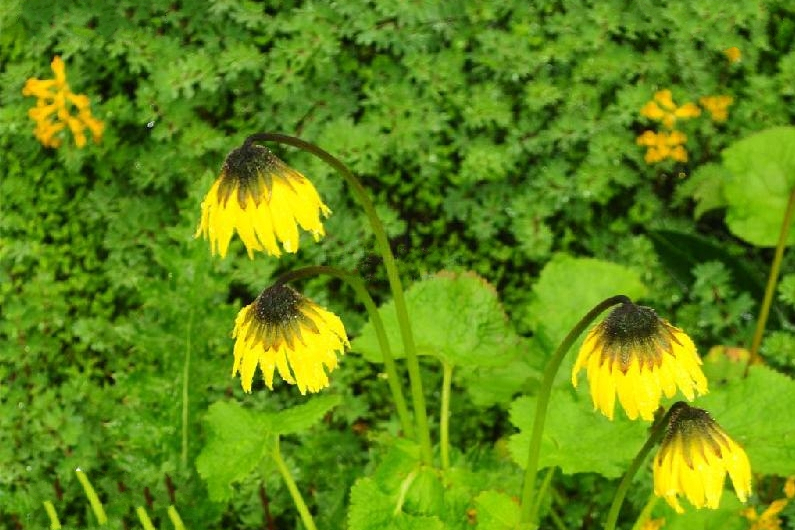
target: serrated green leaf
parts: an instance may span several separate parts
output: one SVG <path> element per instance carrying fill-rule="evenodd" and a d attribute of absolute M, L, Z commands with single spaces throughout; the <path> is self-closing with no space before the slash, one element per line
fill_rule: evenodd
<path fill-rule="evenodd" d="M 553 347 L 557 345 L 574 325 L 594 306 L 604 299 L 614 295 L 623 294 L 635 299 L 645 296 L 646 288 L 642 283 L 638 273 L 631 269 L 614 263 L 590 258 L 576 258 L 561 254 L 557 256 L 545 266 L 533 288 L 533 298 L 528 309 L 529 317 L 537 333 L 541 333 Z"/>
<path fill-rule="evenodd" d="M 406 302 L 413 329 L 418 354 L 435 356 L 442 361 L 455 366 L 492 366 L 504 364 L 515 354 L 518 340 L 509 323 L 493 287 L 474 273 L 456 273 L 444 272 L 414 284 L 406 291 Z M 402 344 L 393 301 L 389 301 L 379 309 L 395 358 L 403 358 Z M 369 360 L 376 362 L 381 360 L 381 354 L 372 323 L 367 323 L 362 330 L 362 334 L 352 342 L 352 349 L 360 352 Z"/>
<path fill-rule="evenodd" d="M 256 413 L 231 402 L 217 402 L 209 407 L 204 421 L 209 432 L 209 439 L 196 459 L 196 467 L 199 473 L 206 482 L 210 496 L 214 501 L 226 501 L 232 493 L 231 484 L 248 476 L 258 465 L 261 460 L 271 448 L 273 441 L 272 417 Z"/>
<path fill-rule="evenodd" d="M 720 500 L 720 505 L 718 509 L 694 509 L 686 500 L 680 502 L 686 513 L 678 514 L 672 509 L 666 506 L 665 511 L 665 524 L 663 528 L 667 530 L 719 529 L 724 530 L 746 530 L 749 526 L 748 521 L 740 515 L 743 505 L 731 492 L 725 491 Z"/>
<path fill-rule="evenodd" d="M 332 394 L 324 394 L 313 397 L 305 403 L 278 412 L 273 415 L 272 424 L 275 433 L 282 434 L 289 434 L 304 431 L 308 429 L 322 419 L 325 414 L 341 402 L 341 396 Z"/>
<path fill-rule="evenodd" d="M 519 530 L 523 528 L 531 528 L 526 525 L 523 527 L 520 523 L 520 508 L 518 500 L 504 493 L 496 491 L 484 491 L 476 497 L 475 501 L 477 520 L 477 530 Z"/>
<path fill-rule="evenodd" d="M 763 246 L 776 246 L 789 196 L 795 186 L 795 127 L 775 127 L 757 133 L 737 142 L 723 151 L 724 165 L 732 175 L 724 185 L 724 192 L 728 205 L 726 221 L 732 233 L 754 245 Z M 787 241 L 788 246 L 795 243 L 795 231 L 790 231 Z"/>
<path fill-rule="evenodd" d="M 557 466 L 566 474 L 591 472 L 600 474 L 606 477 L 619 477 L 645 441 L 648 423 L 628 420 L 622 412 L 618 412 L 613 421 L 594 411 L 588 392 L 581 388 L 576 393 L 569 387 L 557 387 L 552 392 L 542 440 L 539 467 Z M 536 406 L 536 398 L 524 396 L 514 401 L 510 410 L 510 420 L 521 432 L 510 437 L 509 446 L 513 459 L 522 467 L 526 467 L 529 443 Z"/>
<path fill-rule="evenodd" d="M 795 388 L 795 380 L 763 366 L 752 366 L 747 378 L 736 378 L 723 385 L 712 385 L 708 394 L 698 399 L 695 406 L 707 410 L 726 432 L 747 451 L 753 472 L 765 474 L 790 475 L 795 473 Z"/>
<path fill-rule="evenodd" d="M 445 528 L 441 520 L 434 516 L 420 516 L 407 514 L 402 511 L 399 493 L 390 494 L 381 490 L 374 479 L 368 477 L 357 480 L 351 490 L 348 520 L 350 530 L 444 530 Z"/>

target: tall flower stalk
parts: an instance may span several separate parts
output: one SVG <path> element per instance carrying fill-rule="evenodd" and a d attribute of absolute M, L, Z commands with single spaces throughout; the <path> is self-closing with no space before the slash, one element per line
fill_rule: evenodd
<path fill-rule="evenodd" d="M 266 142 L 271 141 L 296 147 L 310 153 L 334 168 L 349 185 L 364 211 L 371 225 L 376 241 L 376 245 L 383 259 L 391 291 L 394 301 L 409 375 L 416 428 L 423 463 L 430 465 L 432 461 L 432 449 L 425 402 L 422 385 L 420 368 L 412 329 L 410 323 L 401 279 L 397 267 L 384 227 L 364 186 L 342 162 L 329 153 L 313 144 L 291 136 L 274 133 L 258 133 L 248 137 L 244 143 L 244 148 L 258 142 Z"/>

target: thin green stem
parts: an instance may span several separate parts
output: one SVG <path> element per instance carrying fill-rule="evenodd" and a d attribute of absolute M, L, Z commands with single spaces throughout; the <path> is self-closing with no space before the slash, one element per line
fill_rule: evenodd
<path fill-rule="evenodd" d="M 537 515 L 540 511 L 541 503 L 545 496 L 550 486 L 551 482 L 557 468 L 553 466 L 548 469 L 542 480 L 541 486 L 536 497 L 532 513 Z"/>
<path fill-rule="evenodd" d="M 642 510 L 632 528 L 632 530 L 641 530 L 646 522 L 651 518 L 651 514 L 654 508 L 658 502 L 660 498 L 653 493 L 649 497 L 649 498 L 646 504 Z"/>
<path fill-rule="evenodd" d="M 146 510 L 143 506 L 136 507 L 136 513 L 138 517 L 139 521 L 144 529 L 145 530 L 156 530 Z"/>
<path fill-rule="evenodd" d="M 311 266 L 291 271 L 279 277 L 275 283 L 280 284 L 322 274 L 326 274 L 340 279 L 348 283 L 365 307 L 372 322 L 381 351 L 385 369 L 387 374 L 387 381 L 395 404 L 404 434 L 408 438 L 415 439 L 414 429 L 403 393 L 396 365 L 387 336 L 384 325 L 374 301 L 367 290 L 363 280 L 359 275 L 333 267 L 325 266 Z"/>
<path fill-rule="evenodd" d="M 182 404 L 182 433 L 181 462 L 184 470 L 188 468 L 188 446 L 189 424 L 189 380 L 191 351 L 192 347 L 191 340 L 193 313 L 192 307 L 189 311 L 187 323 L 185 353 L 183 367 Z"/>
<path fill-rule="evenodd" d="M 545 370 L 537 398 L 536 409 L 529 447 L 527 466 L 525 470 L 521 507 L 521 521 L 534 524 L 537 515 L 534 510 L 535 505 L 535 484 L 540 452 L 541 440 L 552 387 L 556 374 L 566 354 L 579 335 L 585 330 L 601 312 L 616 304 L 630 302 L 629 298 L 623 295 L 617 295 L 602 301 L 584 316 L 567 335 L 550 358 Z"/>
<path fill-rule="evenodd" d="M 767 284 L 754 335 L 752 341 L 748 363 L 746 367 L 746 373 L 749 365 L 760 362 L 759 351 L 778 279 L 784 251 L 787 243 L 790 228 L 795 210 L 795 187 L 791 192 L 785 212 Z"/>
<path fill-rule="evenodd" d="M 617 522 L 620 510 L 627 492 L 635 475 L 653 447 L 658 443 L 663 436 L 668 425 L 671 412 L 674 407 L 671 407 L 661 419 L 653 425 L 649 437 L 639 451 L 629 466 L 617 488 L 606 519 L 604 530 L 614 530 Z"/>
<path fill-rule="evenodd" d="M 422 387 L 421 374 L 413 334 L 410 323 L 402 284 L 394 257 L 384 228 L 377 214 L 374 206 L 364 186 L 342 162 L 326 151 L 312 144 L 295 137 L 274 133 L 258 133 L 247 137 L 245 145 L 260 141 L 272 141 L 293 146 L 310 153 L 333 167 L 338 173 L 351 187 L 354 194 L 360 203 L 371 225 L 376 241 L 377 246 L 382 256 L 394 301 L 403 344 L 410 381 L 413 405 L 421 452 L 421 459 L 424 464 L 432 465 L 432 450 L 425 401 Z"/>
<path fill-rule="evenodd" d="M 285 483 L 302 520 L 303 523 L 307 530 L 317 530 L 314 520 L 287 466 L 280 453 L 279 438 L 277 437 L 271 452 L 271 455 Z"/>
<path fill-rule="evenodd" d="M 449 415 L 452 377 L 453 369 L 453 365 L 443 362 L 443 369 L 442 393 L 441 400 L 440 423 L 440 448 L 442 467 L 443 470 L 447 470 L 450 466 L 449 449 Z"/>

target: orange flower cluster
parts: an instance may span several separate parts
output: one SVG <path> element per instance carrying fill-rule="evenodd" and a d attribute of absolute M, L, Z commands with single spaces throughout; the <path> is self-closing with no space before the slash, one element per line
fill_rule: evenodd
<path fill-rule="evenodd" d="M 680 162 L 687 162 L 688 158 L 688 154 L 686 150 L 683 146 L 687 139 L 684 133 L 675 130 L 670 133 L 663 132 L 657 133 L 647 130 L 636 139 L 636 144 L 649 147 L 643 159 L 649 164 L 660 162 L 669 157 Z"/>
<path fill-rule="evenodd" d="M 685 119 L 699 116 L 701 112 L 700 108 L 696 105 L 689 102 L 679 107 L 674 102 L 672 98 L 672 94 L 670 90 L 666 89 L 655 93 L 653 100 L 648 102 L 640 111 L 641 115 L 656 121 L 661 121 L 666 128 L 673 129 L 678 118 Z"/>
<path fill-rule="evenodd" d="M 710 114 L 713 121 L 720 122 L 726 121 L 728 116 L 727 109 L 733 102 L 732 96 L 722 95 L 720 96 L 709 96 L 703 97 L 699 100 L 703 108 L 705 108 Z"/>
<path fill-rule="evenodd" d="M 752 523 L 749 530 L 782 530 L 781 521 L 778 515 L 795 496 L 795 477 L 789 477 L 786 481 L 783 490 L 786 497 L 775 500 L 760 515 L 753 506 L 742 510 L 742 515 Z"/>
<path fill-rule="evenodd" d="M 76 146 L 80 148 L 85 146 L 87 141 L 85 133 L 86 127 L 91 132 L 94 142 L 100 142 L 104 127 L 103 122 L 93 117 L 89 108 L 90 104 L 87 95 L 73 94 L 66 80 L 65 65 L 60 56 L 55 56 L 51 64 L 52 71 L 55 75 L 54 79 L 28 79 L 22 91 L 23 95 L 38 97 L 35 107 L 29 110 L 28 114 L 37 123 L 34 132 L 36 137 L 44 146 L 56 148 L 61 145 L 61 139 L 58 134 L 68 126 L 74 137 Z M 77 116 L 73 115 L 70 109 L 73 105 L 77 110 Z"/>
<path fill-rule="evenodd" d="M 652 120 L 659 121 L 670 132 L 655 132 L 651 130 L 645 130 L 636 140 L 636 144 L 648 147 L 644 159 L 649 164 L 661 162 L 669 158 L 679 162 L 688 162 L 688 153 L 684 146 L 687 139 L 686 135 L 674 128 L 678 120 L 688 119 L 700 116 L 702 108 L 690 102 L 678 107 L 673 100 L 671 90 L 665 89 L 656 92 L 652 100 L 646 103 L 640 110 L 641 115 Z M 701 97 L 699 101 L 702 107 L 709 112 L 712 120 L 716 122 L 724 122 L 728 116 L 727 108 L 733 103 L 733 97 L 725 95 Z"/>

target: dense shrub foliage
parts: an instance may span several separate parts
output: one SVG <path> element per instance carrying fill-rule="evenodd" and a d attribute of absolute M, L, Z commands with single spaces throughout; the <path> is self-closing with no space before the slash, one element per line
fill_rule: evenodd
<path fill-rule="evenodd" d="M 137 526 L 133 508 L 143 505 L 166 526 L 165 507 L 174 503 L 189 528 L 287 528 L 299 524 L 279 475 L 267 471 L 246 477 L 226 502 L 213 502 L 193 463 L 207 440 L 202 420 L 211 404 L 232 396 L 254 410 L 279 410 L 302 399 L 292 386 L 245 395 L 231 373 L 231 329 L 236 313 L 279 273 L 303 264 L 327 264 L 360 271 L 378 302 L 388 301 L 386 279 L 363 216 L 341 181 L 325 165 L 294 149 L 275 147 L 281 158 L 311 178 L 334 213 L 326 222 L 327 238 L 287 257 L 249 260 L 238 240 L 226 260 L 212 259 L 206 243 L 194 238 L 201 201 L 227 153 L 256 131 L 284 132 L 318 144 L 348 164 L 371 192 L 408 285 L 442 269 L 475 272 L 495 287 L 512 326 L 523 338 L 535 336 L 558 304 L 581 315 L 574 291 L 538 307 L 540 271 L 578 255 L 617 263 L 646 286 L 643 300 L 690 333 L 703 353 L 716 346 L 749 344 L 773 251 L 731 231 L 713 187 L 723 149 L 755 132 L 795 121 L 795 6 L 786 0 L 681 2 L 669 1 L 361 2 L 199 0 L 99 3 L 10 0 L 0 15 L 0 275 L 0 529 L 42 528 L 49 523 L 41 501 L 53 500 L 63 523 L 79 528 L 94 523 L 73 469 L 86 469 L 113 521 Z M 398 429 L 378 364 L 352 351 L 334 376 L 332 390 L 344 399 L 319 429 L 284 438 L 283 451 L 322 528 L 345 528 L 350 488 L 365 468 L 383 457 L 374 441 Z M 89 95 L 93 115 L 106 124 L 101 142 L 77 148 L 68 133 L 58 149 L 42 147 L 27 112 L 36 102 L 21 92 L 27 78 L 50 78 L 50 61 L 62 56 L 73 92 Z M 465 444 L 483 468 L 522 478 L 505 454 L 505 439 L 515 431 L 508 421 L 508 404 L 515 393 L 532 390 L 544 361 L 541 353 L 506 395 L 469 392 L 453 402 L 453 444 Z M 662 89 L 670 90 L 677 105 L 723 94 L 733 97 L 725 121 L 712 120 L 708 111 L 676 124 L 686 136 L 687 162 L 669 158 L 649 164 L 636 137 L 663 127 L 640 111 Z M 761 354 L 769 365 L 790 376 L 795 368 L 793 257 L 788 253 Z M 554 486 L 567 528 L 594 528 L 610 497 L 604 491 L 615 472 L 563 478 Z M 351 336 L 359 335 L 367 319 L 349 289 L 336 280 L 314 279 L 302 284 L 305 293 L 343 317 Z M 442 378 L 435 365 L 425 363 L 426 388 L 435 389 Z M 646 502 L 647 489 L 629 495 L 637 513 Z M 438 411 L 438 397 L 429 392 L 429 410 Z M 733 46 L 742 53 L 735 62 L 724 52 Z M 474 384 L 464 370 L 455 385 Z"/>

